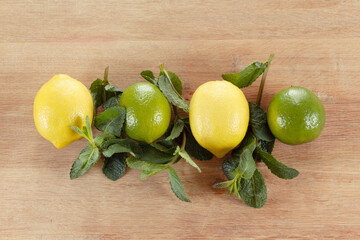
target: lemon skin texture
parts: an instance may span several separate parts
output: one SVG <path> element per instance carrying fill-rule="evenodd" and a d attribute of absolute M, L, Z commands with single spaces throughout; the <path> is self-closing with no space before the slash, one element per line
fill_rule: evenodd
<path fill-rule="evenodd" d="M 291 145 L 296 145 L 312 141 L 319 136 L 325 125 L 325 112 L 324 107 L 321 101 L 314 93 L 307 89 L 302 87 L 290 87 L 282 90 L 274 96 L 270 102 L 267 113 L 268 124 L 273 135 L 283 143 Z"/>
<path fill-rule="evenodd" d="M 40 88 L 35 98 L 33 108 L 33 114 L 35 125 L 38 131 L 42 136 L 53 144 L 56 148 L 60 149 L 83 137 L 70 128 L 72 126 L 78 126 L 81 130 L 85 123 L 86 115 L 91 119 L 93 118 L 94 110 L 93 100 L 89 91 L 82 83 L 64 74 L 57 74 Z"/>
<path fill-rule="evenodd" d="M 234 148 L 241 142 L 245 135 L 249 124 L 249 106 L 245 96 L 241 90 L 230 82 L 224 81 L 209 81 L 198 87 L 192 97 L 190 104 L 189 117 L 191 129 L 194 136 L 198 143 L 219 158 L 221 158 Z"/>
<path fill-rule="evenodd" d="M 150 143 L 159 138 L 165 133 L 169 125 L 171 118 L 171 111 L 170 104 L 158 88 L 153 84 L 145 82 L 140 82 L 132 85 L 123 92 L 120 98 L 119 105 L 126 108 L 125 133 L 132 139 L 148 143 Z"/>

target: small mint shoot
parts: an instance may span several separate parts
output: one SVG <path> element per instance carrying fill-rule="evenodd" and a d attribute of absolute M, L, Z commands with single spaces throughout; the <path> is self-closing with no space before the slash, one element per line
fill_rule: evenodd
<path fill-rule="evenodd" d="M 270 54 L 269 59 L 268 58 L 266 69 L 264 71 L 261 81 L 257 97 L 257 102 L 255 103 L 259 106 L 260 106 L 262 95 L 265 83 L 265 82 L 267 75 L 269 69 L 272 61 L 274 57 L 274 53 Z"/>

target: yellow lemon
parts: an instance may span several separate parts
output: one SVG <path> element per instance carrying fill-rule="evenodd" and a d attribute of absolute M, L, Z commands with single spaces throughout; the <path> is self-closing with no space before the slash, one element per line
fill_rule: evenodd
<path fill-rule="evenodd" d="M 42 136 L 53 144 L 57 148 L 62 148 L 81 138 L 81 136 L 70 128 L 72 126 L 78 126 L 81 130 L 85 123 L 85 119 L 87 115 L 91 120 L 94 112 L 94 104 L 89 90 L 80 82 L 64 74 L 57 74 L 41 87 L 36 96 L 34 102 L 33 111 L 35 124 L 38 131 Z"/>
<path fill-rule="evenodd" d="M 231 83 L 226 81 L 209 81 L 197 88 L 190 102 L 189 119 L 192 132 L 195 138 L 200 145 L 213 153 L 216 157 L 220 158 L 224 156 L 241 142 L 247 131 L 249 120 L 249 106 L 245 96 L 239 88 Z"/>

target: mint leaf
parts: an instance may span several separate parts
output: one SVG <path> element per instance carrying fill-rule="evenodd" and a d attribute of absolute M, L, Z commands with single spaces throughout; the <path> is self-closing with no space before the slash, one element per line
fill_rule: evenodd
<path fill-rule="evenodd" d="M 252 168 L 252 164 L 256 165 L 250 161 L 254 161 L 252 157 L 252 154 L 256 147 L 256 139 L 253 134 L 249 131 L 248 131 L 244 138 L 238 147 L 232 151 L 232 157 L 224 160 L 222 165 L 223 171 L 226 176 L 229 180 L 234 179 L 236 175 L 240 174 L 240 175 L 244 174 L 244 169 L 248 169 L 247 168 L 248 163 L 250 168 L 247 170 L 250 172 L 246 172 L 246 176 L 252 175 L 253 171 Z M 242 165 L 240 167 L 240 161 Z M 238 170 L 242 169 L 241 172 Z M 251 154 L 251 159 L 250 157 Z"/>
<path fill-rule="evenodd" d="M 235 157 L 234 155 L 233 157 L 226 159 L 223 161 L 222 166 L 223 171 L 227 178 L 227 179 L 231 180 L 235 178 L 238 173 L 237 170 L 236 170 L 239 165 L 239 156 Z"/>
<path fill-rule="evenodd" d="M 270 142 L 262 140 L 258 140 L 258 144 L 257 146 L 261 148 L 264 151 L 270 154 L 272 153 L 274 146 L 275 142 L 275 138 L 274 140 Z M 259 161 L 261 160 L 259 159 L 258 159 Z"/>
<path fill-rule="evenodd" d="M 122 91 L 120 89 L 114 86 L 109 83 L 105 86 L 105 91 L 110 92 L 120 93 L 121 95 Z"/>
<path fill-rule="evenodd" d="M 160 145 L 158 141 L 157 143 L 154 142 L 149 145 L 152 147 L 153 147 L 158 150 L 162 152 L 163 152 L 171 154 L 174 152 L 174 149 L 169 149 L 172 147 L 168 148 L 168 147 L 161 144 Z"/>
<path fill-rule="evenodd" d="M 164 167 L 164 168 L 155 169 L 150 171 L 144 170 L 142 170 L 140 177 L 141 180 L 144 180 L 151 176 L 152 176 L 166 169 L 168 167 Z"/>
<path fill-rule="evenodd" d="M 91 84 L 90 88 L 91 96 L 92 96 L 95 108 L 96 109 L 101 105 L 103 104 L 104 96 L 104 91 L 103 80 L 99 79 L 97 79 Z"/>
<path fill-rule="evenodd" d="M 262 160 L 271 171 L 274 174 L 280 178 L 285 179 L 292 179 L 298 176 L 299 172 L 295 169 L 288 167 L 274 158 L 272 155 L 262 150 L 260 149 L 262 148 L 257 147 L 256 149 L 258 158 Z"/>
<path fill-rule="evenodd" d="M 145 79 L 151 83 L 156 85 L 157 84 L 157 80 L 154 75 L 152 71 L 148 70 L 145 70 L 141 72 L 140 75 Z"/>
<path fill-rule="evenodd" d="M 84 133 L 86 130 L 86 133 L 91 140 L 92 142 L 93 138 L 93 137 L 91 125 L 91 121 L 89 117 L 90 116 L 86 116 L 85 120 L 85 124 L 86 124 L 83 128 Z"/>
<path fill-rule="evenodd" d="M 174 73 L 166 70 L 164 68 L 164 64 L 160 65 L 160 72 L 159 77 L 163 75 L 165 75 L 171 82 L 178 94 L 182 95 L 182 83 L 178 76 Z"/>
<path fill-rule="evenodd" d="M 172 190 L 176 196 L 177 197 L 181 200 L 187 202 L 191 202 L 188 198 L 185 193 L 179 177 L 176 172 L 175 169 L 170 166 L 169 166 L 168 170 L 169 180 L 171 187 Z"/>
<path fill-rule="evenodd" d="M 251 179 L 241 179 L 240 184 L 239 194 L 240 194 L 242 200 L 249 206 L 256 208 L 260 208 L 265 205 L 265 204 L 267 200 L 267 190 L 266 186 L 265 181 L 261 173 L 257 170 L 256 169 Z"/>
<path fill-rule="evenodd" d="M 140 160 L 156 164 L 164 164 L 169 162 L 174 158 L 174 154 L 175 148 L 171 148 L 166 151 L 162 151 L 154 147 L 149 144 L 144 143 L 140 143 L 139 146 L 141 149 L 141 153 L 138 157 Z"/>
<path fill-rule="evenodd" d="M 119 95 L 116 95 L 112 97 L 108 98 L 104 104 L 104 110 L 106 110 L 112 107 L 114 107 L 119 106 L 119 102 L 121 95 L 122 94 L 117 94 Z"/>
<path fill-rule="evenodd" d="M 82 136 L 89 141 L 91 141 L 89 138 L 88 134 L 87 136 L 87 131 L 86 133 L 84 132 L 76 126 L 71 126 L 70 128 Z"/>
<path fill-rule="evenodd" d="M 190 125 L 187 123 L 185 126 L 186 139 L 185 150 L 193 157 L 197 159 L 202 161 L 205 160 L 210 160 L 213 158 L 213 154 L 206 149 L 201 146 L 196 140 L 193 135 L 190 129 Z"/>
<path fill-rule="evenodd" d="M 81 151 L 78 157 L 72 166 L 70 173 L 70 178 L 73 179 L 77 178 L 82 175 L 92 167 L 100 158 L 100 153 L 97 147 L 94 148 L 89 146 L 87 147 Z"/>
<path fill-rule="evenodd" d="M 217 183 L 212 186 L 214 188 L 226 188 L 230 187 L 233 183 L 233 181 L 231 180 L 229 181 Z"/>
<path fill-rule="evenodd" d="M 184 123 L 181 119 L 177 119 L 174 124 L 174 126 L 169 136 L 164 139 L 167 140 L 171 140 L 175 139 L 180 136 L 181 132 L 182 132 L 184 127 Z"/>
<path fill-rule="evenodd" d="M 128 138 L 124 139 L 113 139 L 118 141 L 115 143 L 109 146 L 103 151 L 103 155 L 106 157 L 111 157 L 113 154 L 118 153 L 130 153 L 136 156 L 140 154 L 141 150 L 135 141 L 131 139 Z M 102 144 L 101 147 L 101 148 L 106 146 L 108 143 L 110 141 L 112 142 L 116 142 L 115 141 L 109 140 Z"/>
<path fill-rule="evenodd" d="M 85 125 L 82 130 L 76 126 L 71 126 L 70 128 L 82 136 L 86 139 L 93 145 L 93 138 L 91 126 L 91 122 L 89 117 L 87 116 L 86 115 L 85 124 Z"/>
<path fill-rule="evenodd" d="M 113 107 L 106 110 L 97 116 L 96 117 L 94 123 L 95 121 L 95 127 L 99 130 L 104 132 L 108 132 L 118 137 L 122 136 L 121 135 L 122 126 L 123 126 L 125 119 L 125 108 L 121 107 Z"/>
<path fill-rule="evenodd" d="M 201 173 L 201 170 L 197 165 L 191 158 L 185 150 L 180 148 L 178 145 L 177 148 L 175 152 L 175 154 L 177 153 L 191 165 L 191 166 L 195 168 Z"/>
<path fill-rule="evenodd" d="M 163 94 L 171 104 L 182 109 L 186 112 L 189 112 L 189 104 L 177 91 L 170 81 L 165 75 L 161 75 L 158 80 L 158 86 L 160 90 L 161 90 Z"/>
<path fill-rule="evenodd" d="M 158 172 L 166 169 L 167 167 L 168 169 L 168 165 L 156 164 L 151 163 L 144 161 L 142 161 L 132 156 L 131 156 L 126 159 L 127 164 L 130 168 L 135 169 L 147 171 L 156 171 Z"/>
<path fill-rule="evenodd" d="M 245 149 L 245 150 L 240 156 L 239 164 L 237 168 L 237 172 L 239 173 L 242 178 L 249 179 L 252 177 L 256 168 L 255 162 L 253 158 L 252 153 L 249 149 Z"/>
<path fill-rule="evenodd" d="M 105 150 L 111 145 L 118 143 L 121 143 L 126 140 L 119 138 L 115 138 L 113 139 L 108 139 L 102 142 L 100 146 L 101 149 Z M 136 144 L 135 140 L 134 143 Z"/>
<path fill-rule="evenodd" d="M 270 130 L 267 123 L 267 117 L 265 112 L 257 105 L 253 103 L 249 103 L 250 113 L 250 125 L 253 132 L 257 139 L 258 139 L 271 142 L 275 139 Z"/>
<path fill-rule="evenodd" d="M 241 72 L 237 73 L 222 74 L 223 79 L 232 83 L 240 88 L 248 87 L 249 86 L 263 73 L 267 66 L 267 63 L 255 62 L 254 62 L 243 70 Z"/>
<path fill-rule="evenodd" d="M 118 180 L 118 179 L 124 175 L 126 167 L 126 153 L 115 153 L 117 154 L 113 154 L 110 158 L 105 157 L 104 160 L 104 162 L 102 170 L 106 177 L 114 181 Z"/>
<path fill-rule="evenodd" d="M 96 137 L 95 136 L 94 142 L 97 147 L 99 147 L 105 142 L 111 139 L 113 139 L 116 137 L 108 132 L 104 132 L 102 133 Z"/>

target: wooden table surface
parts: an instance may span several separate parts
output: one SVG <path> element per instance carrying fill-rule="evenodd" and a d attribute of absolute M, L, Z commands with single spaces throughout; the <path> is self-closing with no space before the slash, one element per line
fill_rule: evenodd
<path fill-rule="evenodd" d="M 286 0 L 220 1 L 148 1 L 142 0 L 120 1 L 32 1 L 2 0 L 0 4 L 0 153 L 0 239 L 240 239 L 360 239 L 360 79 L 360 2 L 338 0 L 290 1 Z M 312 143 L 293 147 L 276 142 L 274 154 L 278 159 L 300 171 L 300 175 L 294 180 L 277 179 L 263 164 L 257 164 L 266 181 L 268 190 L 268 202 L 262 209 L 252 209 L 234 197 L 228 197 L 225 191 L 211 189 L 212 184 L 225 178 L 221 170 L 221 160 L 217 159 L 207 162 L 197 162 L 204 172 L 200 174 L 182 161 L 175 166 L 192 203 L 184 203 L 176 199 L 171 192 L 165 171 L 143 182 L 139 178 L 139 171 L 129 170 L 119 181 L 113 182 L 103 176 L 100 162 L 81 178 L 71 181 L 69 177 L 70 167 L 85 143 L 84 139 L 58 151 L 35 130 L 32 113 L 33 100 L 39 88 L 55 74 L 66 73 L 89 86 L 94 79 L 101 77 L 106 66 L 110 66 L 110 82 L 122 89 L 141 80 L 139 73 L 147 68 L 157 72 L 160 64 L 165 63 L 166 68 L 178 74 L 184 82 L 184 94 L 188 100 L 196 88 L 206 81 L 220 79 L 222 73 L 236 72 L 256 60 L 265 61 L 272 52 L 276 55 L 268 75 L 262 105 L 266 108 L 272 96 L 281 89 L 293 85 L 307 87 L 317 94 L 324 104 L 326 111 L 326 125 L 321 136 Z M 244 90 L 249 101 L 255 101 L 258 83 Z"/>

